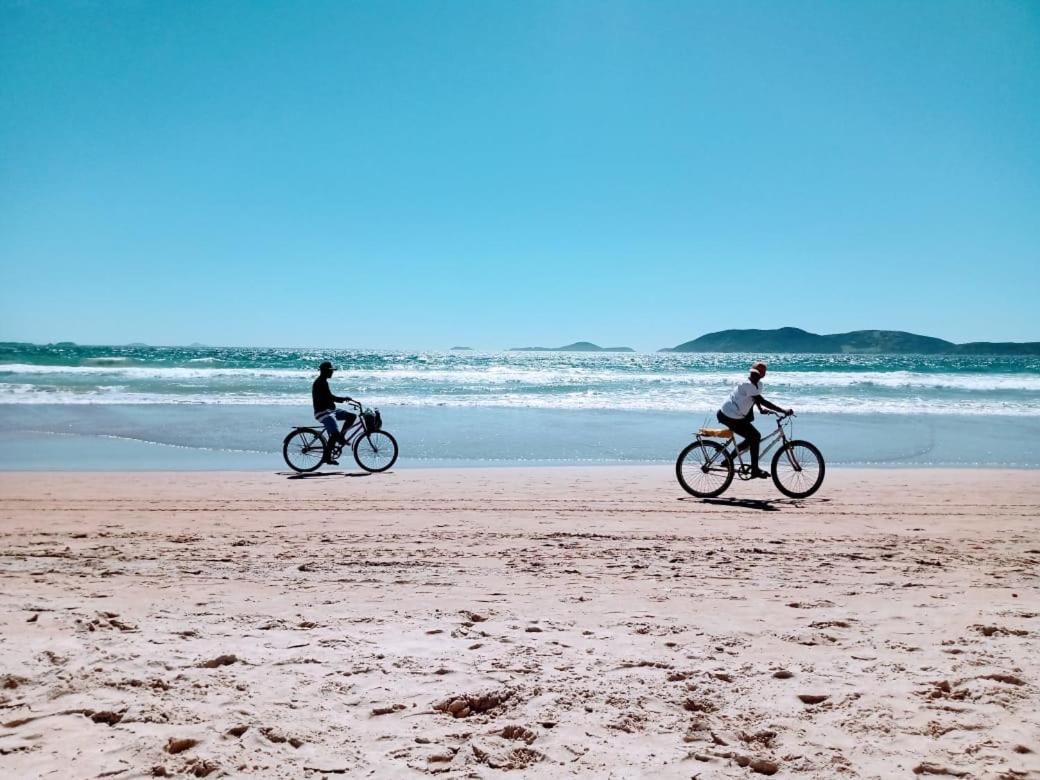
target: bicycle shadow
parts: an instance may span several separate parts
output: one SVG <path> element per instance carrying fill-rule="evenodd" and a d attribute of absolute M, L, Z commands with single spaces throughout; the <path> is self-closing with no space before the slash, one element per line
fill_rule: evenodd
<path fill-rule="evenodd" d="M 329 477 L 350 477 L 354 478 L 361 477 L 368 477 L 372 475 L 367 472 L 331 472 L 320 471 L 316 472 L 305 473 L 285 472 L 277 472 L 278 475 L 283 476 L 290 480 L 294 480 Z"/>
<path fill-rule="evenodd" d="M 699 499 L 692 497 L 679 497 L 678 501 L 691 501 L 721 506 L 725 506 L 771 512 L 780 511 L 785 508 L 799 508 L 803 506 L 802 500 L 790 499 L 759 499 L 737 498 L 707 498 Z"/>

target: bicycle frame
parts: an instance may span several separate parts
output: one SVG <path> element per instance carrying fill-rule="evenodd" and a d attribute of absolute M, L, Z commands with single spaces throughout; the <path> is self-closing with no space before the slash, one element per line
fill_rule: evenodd
<path fill-rule="evenodd" d="M 355 420 L 351 423 L 345 420 L 341 427 L 340 433 L 346 442 L 346 446 L 351 446 L 356 438 L 361 435 L 368 433 L 368 429 L 363 412 L 363 408 L 361 404 L 357 402 L 347 402 L 353 407 L 357 408 L 357 415 Z"/>
<path fill-rule="evenodd" d="M 737 472 L 742 473 L 750 468 L 750 464 L 745 465 L 742 456 L 743 452 L 737 444 L 737 434 L 734 434 L 712 458 L 706 460 L 705 467 L 712 468 L 718 458 L 728 455 L 735 463 Z M 788 419 L 788 415 L 778 415 L 777 428 L 762 439 L 760 443 L 760 460 L 765 460 L 766 456 L 779 444 L 787 445 L 788 440 L 782 424 Z M 699 443 L 705 438 L 696 433 L 696 439 Z M 793 463 L 794 468 L 799 469 L 798 464 Z"/>
<path fill-rule="evenodd" d="M 358 410 L 354 422 L 344 421 L 340 429 L 340 435 L 345 439 L 345 444 L 341 445 L 337 442 L 330 441 L 328 433 L 324 427 L 306 426 L 299 426 L 293 430 L 307 430 L 312 432 L 325 442 L 325 446 L 332 448 L 350 449 L 357 438 L 368 433 L 368 427 L 363 412 L 363 406 L 356 401 L 347 403 Z"/>
<path fill-rule="evenodd" d="M 360 402 L 348 400 L 343 402 L 358 412 L 356 416 L 343 410 L 335 412 L 342 420 L 342 425 L 329 424 L 330 416 L 322 415 L 321 426 L 296 426 L 283 440 L 283 456 L 288 466 L 298 472 L 310 472 L 316 470 L 323 463 L 338 465 L 337 460 L 344 453 L 351 453 L 360 468 L 369 473 L 380 473 L 391 468 L 398 458 L 398 445 L 395 438 L 381 427 L 381 417 L 376 409 L 369 412 Z"/>

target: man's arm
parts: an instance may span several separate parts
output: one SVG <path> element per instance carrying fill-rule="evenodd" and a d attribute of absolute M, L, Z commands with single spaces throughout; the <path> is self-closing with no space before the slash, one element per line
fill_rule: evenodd
<path fill-rule="evenodd" d="M 769 401 L 761 396 L 759 396 L 754 400 L 761 411 L 763 406 L 775 412 L 783 414 L 789 414 L 793 413 L 793 409 L 784 409 Z"/>
<path fill-rule="evenodd" d="M 351 401 L 355 400 L 347 396 L 342 397 L 333 395 L 333 400 L 338 403 L 341 403 Z"/>

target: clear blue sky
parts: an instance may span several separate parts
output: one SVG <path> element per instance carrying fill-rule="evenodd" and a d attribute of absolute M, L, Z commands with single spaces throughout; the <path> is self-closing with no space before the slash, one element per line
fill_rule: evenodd
<path fill-rule="evenodd" d="M 0 340 L 399 347 L 554 345 L 580 339 L 656 350 L 722 328 L 794 325 L 824 333 L 871 327 L 903 329 L 956 340 L 1040 340 L 1040 2 L 856 2 L 15 2 L 0 0 Z"/>

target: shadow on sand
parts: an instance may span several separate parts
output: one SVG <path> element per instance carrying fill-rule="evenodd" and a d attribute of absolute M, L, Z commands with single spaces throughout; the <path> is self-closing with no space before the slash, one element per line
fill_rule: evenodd
<path fill-rule="evenodd" d="M 803 505 L 802 500 L 792 499 L 752 499 L 730 498 L 706 498 L 700 499 L 692 497 L 679 497 L 678 501 L 688 501 L 723 506 L 728 506 L 745 509 L 752 509 L 762 511 L 780 511 L 785 508 L 797 508 Z"/>
<path fill-rule="evenodd" d="M 331 472 L 319 471 L 317 472 L 304 473 L 288 472 L 277 472 L 278 475 L 286 476 L 286 478 L 291 480 L 330 477 L 367 477 L 372 475 L 367 472 Z"/>

